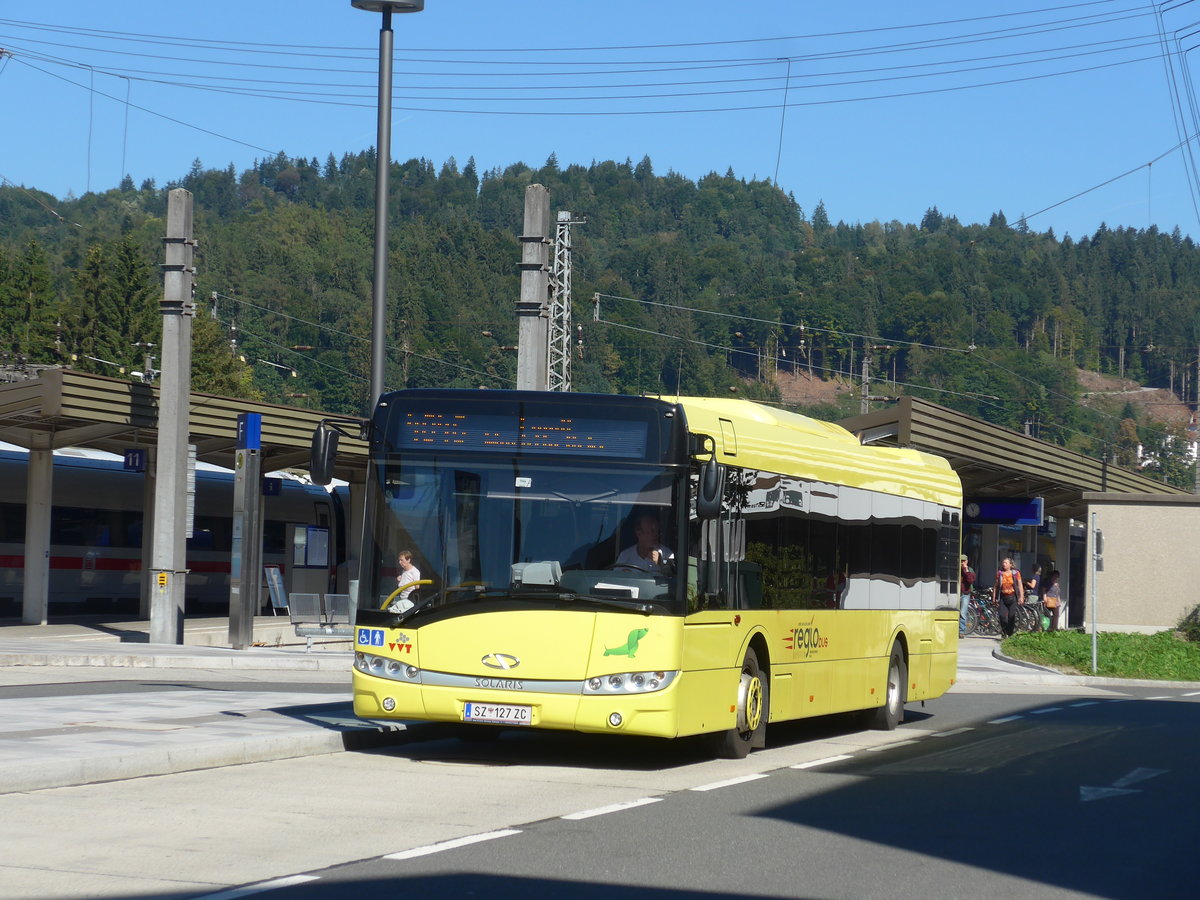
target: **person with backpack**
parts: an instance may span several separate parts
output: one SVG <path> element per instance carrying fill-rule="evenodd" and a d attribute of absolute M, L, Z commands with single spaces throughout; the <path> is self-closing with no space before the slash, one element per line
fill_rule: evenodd
<path fill-rule="evenodd" d="M 1024 603 L 1024 586 L 1021 573 L 1013 567 L 1012 558 L 1004 558 L 1001 563 L 1001 568 L 997 571 L 993 591 L 993 600 L 997 603 L 1002 633 L 1006 636 L 1012 636 L 1015 628 L 1015 619 L 1016 605 Z"/>

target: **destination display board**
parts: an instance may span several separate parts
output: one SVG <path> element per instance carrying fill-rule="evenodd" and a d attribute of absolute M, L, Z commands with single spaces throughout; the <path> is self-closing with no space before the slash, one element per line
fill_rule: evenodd
<path fill-rule="evenodd" d="M 526 415 L 476 410 L 468 411 L 439 412 L 426 409 L 406 412 L 398 417 L 397 447 L 519 454 L 587 455 L 635 459 L 646 458 L 648 421 L 557 415 Z"/>

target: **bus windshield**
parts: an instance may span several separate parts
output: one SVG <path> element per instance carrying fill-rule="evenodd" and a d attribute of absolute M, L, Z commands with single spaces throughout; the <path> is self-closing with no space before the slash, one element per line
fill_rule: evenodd
<path fill-rule="evenodd" d="M 366 571 L 374 583 L 363 596 L 375 608 L 408 613 L 394 606 L 403 573 L 396 556 L 407 549 L 420 575 L 415 597 L 419 607 L 444 614 L 468 613 L 502 604 L 507 608 L 558 603 L 600 604 L 607 608 L 683 614 L 682 591 L 668 555 L 678 532 L 674 500 L 679 487 L 674 469 L 647 463 L 593 461 L 570 463 L 527 457 L 481 458 L 409 452 L 379 460 L 373 474 L 373 564 Z M 641 567 L 617 563 L 623 551 L 638 543 L 637 529 L 649 526 L 659 532 L 661 564 Z"/>

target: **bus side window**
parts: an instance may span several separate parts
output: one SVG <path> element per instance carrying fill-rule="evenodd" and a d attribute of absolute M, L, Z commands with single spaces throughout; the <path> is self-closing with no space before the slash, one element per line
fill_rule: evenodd
<path fill-rule="evenodd" d="M 735 607 L 741 609 L 762 609 L 762 566 L 756 563 L 744 561 L 735 564 L 730 568 L 733 581 L 733 592 L 736 599 Z"/>
<path fill-rule="evenodd" d="M 725 522 L 720 518 L 700 521 L 694 519 L 691 523 L 691 541 L 694 553 L 689 554 L 689 610 L 726 608 L 729 601 L 727 587 L 721 580 L 725 568 L 722 564 L 724 543 Z"/>

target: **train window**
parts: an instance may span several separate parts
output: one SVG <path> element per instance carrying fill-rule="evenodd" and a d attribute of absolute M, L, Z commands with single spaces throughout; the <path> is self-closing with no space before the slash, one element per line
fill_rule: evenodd
<path fill-rule="evenodd" d="M 232 546 L 231 519 L 227 516 L 196 515 L 194 519 L 193 536 L 188 542 L 189 549 L 196 550 L 210 550 L 222 552 L 229 552 Z"/>
<path fill-rule="evenodd" d="M 25 539 L 25 530 L 26 512 L 24 504 L 8 503 L 0 503 L 0 542 L 7 543 L 23 543 Z"/>
<path fill-rule="evenodd" d="M 123 514 L 118 511 L 109 509 L 89 509 L 73 507 L 54 507 L 51 517 L 51 543 L 85 547 L 119 547 L 125 545 L 127 529 Z"/>
<path fill-rule="evenodd" d="M 286 526 L 284 522 L 273 520 L 266 520 L 264 524 L 262 553 L 284 554 L 286 545 Z"/>

